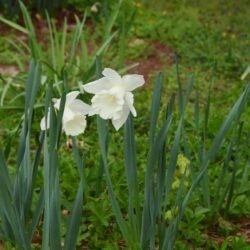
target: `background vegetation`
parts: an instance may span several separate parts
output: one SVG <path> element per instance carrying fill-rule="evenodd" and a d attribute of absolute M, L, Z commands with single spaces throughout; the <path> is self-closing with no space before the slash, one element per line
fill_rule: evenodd
<path fill-rule="evenodd" d="M 44 111 L 44 102 L 46 86 L 53 83 L 53 96 L 61 96 L 66 76 L 68 88 L 72 90 L 96 77 L 96 55 L 104 67 L 109 67 L 126 72 L 143 74 L 146 79 L 146 86 L 135 93 L 135 105 L 139 115 L 134 120 L 139 192 L 139 202 L 143 205 L 143 197 L 147 157 L 150 150 L 149 141 L 150 108 L 153 89 L 162 84 L 161 105 L 157 129 L 164 123 L 167 104 L 171 101 L 171 96 L 175 97 L 175 103 L 172 108 L 173 120 L 165 145 L 166 161 L 169 167 L 173 161 L 175 171 L 171 181 L 171 189 L 164 215 L 164 225 L 169 226 L 177 217 L 176 196 L 183 200 L 209 154 L 222 123 L 247 85 L 249 75 L 242 81 L 241 76 L 249 64 L 250 46 L 248 4 L 248 0 L 234 1 L 157 1 L 157 5 L 151 1 L 104 1 L 97 3 L 93 1 L 33 1 L 26 3 L 28 11 L 19 7 L 19 3 L 1 0 L 0 7 L 2 14 L 0 28 L 0 50 L 1 54 L 0 63 L 0 145 L 3 150 L 10 174 L 14 178 L 16 171 L 16 154 L 25 104 L 25 83 L 29 77 L 26 72 L 36 66 L 29 64 L 31 58 L 39 62 L 41 83 L 36 99 L 32 120 L 32 134 L 30 143 L 31 161 L 39 143 L 39 123 Z M 244 235 L 249 221 L 250 202 L 248 198 L 250 191 L 250 169 L 249 141 L 250 136 L 249 105 L 246 101 L 243 115 L 236 117 L 224 138 L 221 148 L 209 163 L 208 170 L 192 194 L 179 225 L 179 229 L 175 241 L 175 249 L 249 249 L 249 235 Z M 83 216 L 77 241 L 78 249 L 127 249 L 127 244 L 116 222 L 102 168 L 95 120 L 91 120 L 84 135 L 80 136 L 77 143 L 85 158 Z M 61 139 L 62 144 L 58 151 L 59 159 L 61 214 L 61 237 L 65 238 L 69 214 L 81 179 L 72 154 L 72 140 L 64 135 Z M 110 173 L 116 196 L 124 216 L 128 216 L 127 211 L 129 196 L 126 179 L 124 172 L 123 131 L 115 132 L 110 126 L 109 131 L 108 158 Z M 182 110 L 181 100 L 188 96 L 183 119 L 183 129 L 175 159 L 172 161 L 175 141 Z M 39 198 L 40 187 L 43 182 L 43 169 L 40 162 L 34 187 L 34 205 Z M 35 248 L 41 245 L 42 227 L 39 223 L 31 244 Z M 0 237 L 6 249 L 11 249 L 16 244 L 5 238 L 1 229 Z M 163 72 L 163 80 L 155 79 L 159 71 Z M 50 18 L 44 11 L 45 7 L 54 18 Z M 30 210 L 33 215 L 35 207 L 30 206 Z M 79 18 L 72 18 L 75 13 Z"/>

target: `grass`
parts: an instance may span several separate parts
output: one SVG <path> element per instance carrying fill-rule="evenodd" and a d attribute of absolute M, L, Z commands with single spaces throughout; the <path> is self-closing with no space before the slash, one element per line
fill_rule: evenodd
<path fill-rule="evenodd" d="M 199 90 L 199 118 L 197 118 L 197 96 L 195 91 L 191 92 L 184 118 L 185 130 L 187 142 L 181 141 L 180 153 L 191 160 L 191 166 L 197 174 L 202 155 L 203 127 L 205 122 L 204 111 L 207 107 L 207 96 L 211 81 L 211 95 L 205 145 L 207 151 L 223 120 L 244 88 L 246 82 L 239 79 L 249 62 L 249 40 L 247 6 L 247 0 L 236 6 L 233 2 L 221 3 L 217 1 L 202 2 L 197 5 L 196 1 L 184 2 L 163 1 L 157 6 L 128 2 L 117 16 L 115 9 L 108 27 L 101 13 L 92 13 L 88 18 L 94 22 L 94 32 L 90 24 L 84 27 L 84 38 L 81 42 L 81 53 L 87 61 L 81 62 L 82 57 L 75 58 L 75 65 L 79 62 L 76 68 L 69 71 L 69 89 L 77 88 L 78 81 L 88 81 L 86 72 L 98 49 L 110 35 L 114 29 L 119 31 L 102 55 L 102 64 L 114 68 L 125 66 L 126 61 L 140 62 L 143 58 L 150 60 L 150 54 L 155 52 L 151 45 L 158 41 L 179 55 L 179 76 L 182 86 L 186 91 L 186 84 L 192 73 L 194 73 L 194 88 Z M 232 225 L 231 221 L 249 216 L 250 203 L 247 198 L 249 191 L 247 180 L 249 176 L 249 105 L 239 121 L 244 122 L 242 133 L 239 126 L 231 130 L 221 150 L 208 168 L 207 176 L 191 197 L 180 225 L 175 245 L 175 249 L 187 249 L 201 247 L 207 249 L 247 249 L 248 245 L 237 234 L 238 228 Z M 85 188 L 84 216 L 77 243 L 88 245 L 89 249 L 117 249 L 125 244 L 115 219 L 104 178 L 98 180 L 100 157 L 95 121 L 90 121 L 86 134 L 78 138 L 79 147 L 86 153 L 85 179 L 88 184 Z M 148 70 L 150 77 L 145 88 L 135 95 L 138 117 L 134 120 L 139 189 L 142 191 L 138 198 L 141 204 L 143 200 L 143 190 L 149 135 L 149 107 L 153 85 L 157 72 L 152 72 L 150 66 Z M 14 106 L 21 107 L 23 103 L 23 95 L 11 101 L 24 89 L 23 82 L 26 77 L 26 67 L 30 56 L 23 47 L 14 47 L 15 33 L 0 38 L 0 42 L 4 48 L 0 64 L 18 65 L 21 71 L 13 80 L 8 89 L 3 108 Z M 71 208 L 78 185 L 79 176 L 72 156 L 71 139 L 64 136 L 60 141 L 68 142 L 61 145 L 59 171 L 61 175 L 61 205 L 65 213 L 62 217 L 62 235 L 66 235 L 67 213 Z M 110 127 L 108 155 L 109 168 L 115 194 L 123 214 L 127 209 L 128 193 L 123 190 L 127 188 L 124 172 L 123 131 L 114 133 Z M 14 163 L 16 136 L 22 113 L 12 109 L 1 109 L 0 134 L 2 148 L 6 148 L 12 140 L 10 151 L 6 153 L 11 173 L 15 172 Z M 159 117 L 160 121 L 164 121 L 166 106 L 173 92 L 177 99 L 178 92 L 176 66 L 173 62 L 162 65 L 168 54 L 163 54 L 159 60 L 161 69 L 164 73 L 164 77 L 161 104 L 164 108 L 160 110 Z M 217 201 L 216 193 L 219 175 L 223 184 L 219 191 L 220 195 L 224 193 L 228 184 L 234 185 L 233 198 L 230 201 L 230 191 L 225 198 L 226 202 L 222 206 L 216 207 Z M 41 46 L 44 50 L 42 57 L 51 65 L 61 65 L 59 71 L 65 66 L 62 58 L 59 63 L 46 58 L 52 53 L 46 47 L 51 47 L 48 34 Z M 166 151 L 170 152 L 175 136 L 179 112 L 177 106 L 169 137 L 166 142 Z M 34 136 L 38 137 L 40 116 L 42 118 L 42 109 L 36 109 L 34 121 Z M 174 203 L 178 191 L 171 193 L 166 211 L 171 211 L 170 218 L 175 218 L 176 211 L 169 205 Z M 65 46 L 68 53 L 75 32 L 68 32 Z M 55 81 L 55 74 L 43 66 L 43 74 L 50 73 L 48 81 Z M 137 12 L 133 24 L 129 24 L 133 14 L 126 16 L 131 8 Z M 210 206 L 207 205 L 207 198 L 203 196 L 203 191 L 210 189 Z M 37 188 L 42 180 L 42 170 L 38 169 Z M 187 188 L 191 186 L 192 170 L 187 178 Z M 125 15 L 128 29 L 120 27 Z M 59 29 L 57 35 L 59 40 L 65 35 L 64 31 Z M 6 85 L 6 81 L 1 82 L 1 95 Z M 222 168 L 228 168 L 228 175 L 223 176 Z M 228 151 L 229 163 L 225 163 L 225 156 Z M 43 92 L 41 92 L 38 100 L 42 102 Z M 221 237 L 223 242 L 219 245 L 217 242 Z M 173 161 L 173 166 L 175 160 L 168 158 L 166 162 Z M 86 47 L 89 55 L 86 59 Z M 94 73 L 89 73 L 90 79 Z M 180 181 L 180 177 L 173 175 Z M 34 140 L 32 147 L 36 146 Z M 12 44 L 5 41 L 11 40 Z"/>

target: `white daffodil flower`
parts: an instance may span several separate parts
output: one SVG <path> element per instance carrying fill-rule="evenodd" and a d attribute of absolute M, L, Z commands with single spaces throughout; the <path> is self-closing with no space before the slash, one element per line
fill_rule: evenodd
<path fill-rule="evenodd" d="M 89 115 L 93 115 L 98 114 L 101 118 L 106 119 L 111 119 L 112 123 L 116 130 L 117 130 L 124 124 L 127 119 L 130 112 L 135 116 L 137 115 L 134 106 L 134 99 L 132 91 L 138 87 L 142 86 L 145 82 L 143 76 L 135 74 L 120 76 L 116 71 L 109 68 L 105 68 L 102 73 L 104 77 L 98 80 L 89 83 L 82 86 L 85 91 L 94 95 L 91 101 L 92 105 L 90 110 Z"/>
<path fill-rule="evenodd" d="M 80 92 L 78 91 L 72 91 L 66 95 L 66 99 L 65 104 L 64 111 L 62 119 L 62 128 L 66 135 L 76 136 L 84 132 L 87 124 L 86 121 L 86 116 L 90 110 L 90 106 L 86 104 L 82 101 L 75 98 L 78 96 Z M 49 121 L 50 111 L 48 111 L 47 119 L 47 123 L 46 125 L 45 117 L 43 117 L 40 123 L 41 130 L 45 130 L 49 128 Z M 61 99 L 54 99 L 54 108 L 59 111 Z"/>

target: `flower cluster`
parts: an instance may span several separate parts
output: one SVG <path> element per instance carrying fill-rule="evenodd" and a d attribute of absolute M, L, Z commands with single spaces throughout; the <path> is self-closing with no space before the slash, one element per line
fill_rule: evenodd
<path fill-rule="evenodd" d="M 142 75 L 132 74 L 121 77 L 116 71 L 109 68 L 105 68 L 102 73 L 104 76 L 100 79 L 81 86 L 81 89 L 94 95 L 91 100 L 91 106 L 76 98 L 79 94 L 79 91 L 74 91 L 67 94 L 62 121 L 62 130 L 68 135 L 76 136 L 84 132 L 86 125 L 86 115 L 92 116 L 97 115 L 106 120 L 109 118 L 117 131 L 126 121 L 130 112 L 136 117 L 136 111 L 134 107 L 134 97 L 132 93 L 133 90 L 143 85 L 145 81 Z M 47 118 L 43 117 L 40 124 L 41 129 L 45 130 L 49 128 L 49 113 L 48 111 Z M 60 103 L 60 99 L 54 99 L 54 108 L 59 111 Z"/>

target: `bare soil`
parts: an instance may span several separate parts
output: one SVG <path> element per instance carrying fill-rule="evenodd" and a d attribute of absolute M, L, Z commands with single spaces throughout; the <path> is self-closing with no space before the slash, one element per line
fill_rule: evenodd
<path fill-rule="evenodd" d="M 164 64 L 164 67 L 171 65 L 174 63 L 174 57 L 175 53 L 174 49 L 171 48 L 158 41 L 152 41 L 149 45 L 149 51 L 151 51 L 147 58 L 144 58 L 138 61 L 138 66 L 130 70 L 130 73 L 139 74 L 144 75 L 146 83 L 149 79 L 151 77 L 153 73 L 161 71 L 164 69 L 163 66 Z M 127 64 L 132 64 L 133 62 L 131 61 L 127 61 Z"/>
<path fill-rule="evenodd" d="M 248 243 L 250 246 L 250 217 L 241 217 L 241 218 L 228 222 L 232 224 L 235 229 L 229 234 L 232 236 L 240 236 L 244 238 L 247 244 Z M 220 234 L 218 230 L 218 226 L 215 226 L 207 232 L 208 238 L 220 245 L 225 241 L 225 237 Z"/>

